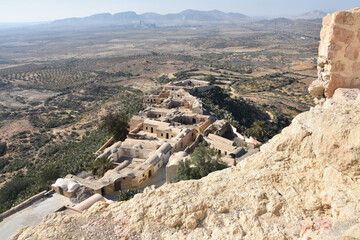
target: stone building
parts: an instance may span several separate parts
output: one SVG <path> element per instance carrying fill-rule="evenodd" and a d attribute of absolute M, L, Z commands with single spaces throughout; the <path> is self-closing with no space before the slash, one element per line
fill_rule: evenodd
<path fill-rule="evenodd" d="M 205 115 L 201 100 L 194 95 L 213 88 L 208 82 L 190 79 L 184 81 L 168 84 L 162 87 L 151 95 L 144 96 L 143 102 L 148 107 L 130 120 L 130 130 L 126 139 L 122 142 L 117 142 L 107 148 L 102 147 L 97 158 L 107 158 L 111 160 L 112 166 L 101 178 L 90 176 L 81 178 L 70 174 L 65 178 L 78 184 L 95 193 L 106 195 L 119 190 L 134 189 L 144 186 L 158 171 L 162 167 L 168 164 L 167 171 L 170 180 L 175 172 L 179 161 L 192 152 L 199 142 L 205 139 L 223 158 L 228 165 L 234 165 L 234 158 L 244 153 L 243 142 L 229 122 L 222 120 L 216 120 L 212 115 Z"/>

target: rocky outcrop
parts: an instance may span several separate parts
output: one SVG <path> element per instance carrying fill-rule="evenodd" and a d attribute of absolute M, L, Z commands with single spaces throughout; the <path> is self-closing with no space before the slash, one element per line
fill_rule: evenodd
<path fill-rule="evenodd" d="M 13 239 L 79 239 L 83 237 L 87 239 L 243 239 L 310 239 L 340 239 L 344 234 L 344 239 L 359 239 L 360 195 L 360 170 L 359 166 L 360 152 L 360 105 L 336 104 L 316 107 L 296 117 L 290 125 L 261 148 L 261 152 L 246 159 L 235 167 L 213 173 L 200 180 L 168 184 L 158 189 L 147 189 L 144 193 L 136 195 L 133 200 L 112 204 L 98 203 L 82 214 L 70 216 L 60 213 L 49 214 L 39 226 L 22 229 Z"/>
<path fill-rule="evenodd" d="M 360 8 L 356 8 L 348 11 L 340 11 L 332 14 L 328 14 L 323 20 L 323 27 L 320 35 L 321 39 L 319 48 L 318 69 L 318 79 L 311 84 L 309 90 L 312 95 L 316 97 L 332 97 L 337 88 L 360 88 L 360 80 L 359 76 L 360 72 L 360 61 L 359 57 L 360 39 Z"/>

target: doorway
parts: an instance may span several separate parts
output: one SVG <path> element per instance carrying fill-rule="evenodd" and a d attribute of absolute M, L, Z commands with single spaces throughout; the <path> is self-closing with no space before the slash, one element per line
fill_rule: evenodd
<path fill-rule="evenodd" d="M 115 191 L 121 190 L 121 181 L 116 181 L 115 184 Z"/>

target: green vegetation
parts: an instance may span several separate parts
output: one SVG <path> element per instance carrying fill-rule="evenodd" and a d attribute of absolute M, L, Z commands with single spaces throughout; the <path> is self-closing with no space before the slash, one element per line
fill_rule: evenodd
<path fill-rule="evenodd" d="M 69 174 L 75 174 L 83 170 L 86 170 L 89 163 L 93 161 L 94 157 L 93 153 L 102 145 L 105 143 L 109 136 L 106 132 L 99 130 L 95 130 L 88 136 L 83 137 L 80 142 L 71 142 L 66 144 L 49 147 L 42 157 L 42 164 L 30 164 L 27 166 L 28 170 L 26 174 L 21 171 L 13 178 L 8 182 L 6 182 L 0 190 L 0 211 L 2 212 L 26 199 L 27 198 L 43 190 L 49 189 L 51 183 L 55 181 L 59 177 L 63 177 Z M 5 167 L 15 169 L 12 165 L 21 163 L 22 164 L 26 164 L 25 160 L 15 160 Z"/>
<path fill-rule="evenodd" d="M 114 114 L 115 113 L 109 112 L 103 119 L 101 124 L 101 128 L 105 130 L 110 134 L 114 136 L 115 141 L 124 141 L 128 133 L 128 127 L 129 129 L 128 121 L 129 121 L 128 117 L 125 112 L 122 112 Z"/>
<path fill-rule="evenodd" d="M 210 81 L 208 82 L 212 85 L 215 84 L 216 80 L 216 77 L 210 74 L 208 75 L 206 75 L 203 79 L 203 80 L 208 81 Z"/>
<path fill-rule="evenodd" d="M 111 160 L 105 157 L 97 159 L 91 163 L 90 164 L 89 169 L 91 169 L 93 175 L 97 175 L 97 176 L 101 177 L 110 169 L 112 165 Z"/>
<path fill-rule="evenodd" d="M 0 158 L 0 173 L 1 173 L 5 172 L 3 170 L 9 163 L 9 162 L 8 158 Z"/>
<path fill-rule="evenodd" d="M 30 187 L 33 183 L 32 179 L 29 178 L 24 176 L 25 175 L 20 174 L 20 175 L 15 176 L 12 180 L 4 185 L 0 190 L 0 212 L 3 212 L 7 210 L 12 207 L 13 202 L 14 204 L 14 199 L 17 199 L 20 195 L 26 191 L 26 189 Z"/>
<path fill-rule="evenodd" d="M 31 145 L 36 148 L 39 148 L 43 146 L 51 141 L 51 138 L 46 134 L 41 134 L 39 135 L 35 135 L 31 136 L 30 141 Z"/>
<path fill-rule="evenodd" d="M 127 73 L 120 71 L 114 73 L 101 71 L 97 71 L 95 72 L 99 75 L 97 76 L 104 77 L 131 77 L 134 76 L 130 73 Z"/>
<path fill-rule="evenodd" d="M 249 100 L 244 99 L 240 97 L 236 98 L 232 98 L 224 89 L 217 87 L 202 94 L 201 97 L 202 100 L 206 109 L 212 112 L 220 119 L 225 119 L 229 121 L 236 127 L 241 130 L 248 128 L 252 125 L 252 123 L 259 119 L 266 120 L 270 117 L 264 112 L 253 102 Z"/>
<path fill-rule="evenodd" d="M 230 71 L 236 72 L 244 74 L 250 74 L 254 71 L 253 70 L 252 66 L 246 66 L 242 65 L 234 64 L 234 62 L 226 61 L 220 64 L 217 63 L 209 65 L 212 67 L 220 69 L 224 69 Z"/>
<path fill-rule="evenodd" d="M 256 138 L 257 139 L 263 139 L 266 134 L 267 133 L 265 128 L 266 126 L 266 122 L 264 121 L 259 120 L 255 122 L 254 122 L 251 127 L 247 132 L 252 136 Z"/>
<path fill-rule="evenodd" d="M 180 162 L 175 175 L 174 182 L 178 182 L 182 180 L 199 179 L 206 176 L 210 173 L 214 171 L 221 170 L 227 167 L 226 165 L 220 162 L 220 156 L 216 154 L 216 151 L 208 146 L 207 146 L 206 142 L 201 142 L 199 146 L 195 148 L 194 152 L 190 155 L 190 159 L 186 159 Z"/>
<path fill-rule="evenodd" d="M 280 89 L 286 86 L 291 85 L 297 82 L 299 77 L 289 72 L 285 72 L 281 73 L 277 73 L 267 74 L 263 76 L 259 77 L 244 77 L 240 79 L 238 79 L 235 85 L 235 88 L 241 93 L 262 92 L 266 91 L 271 92 L 277 90 L 275 89 Z"/>
<path fill-rule="evenodd" d="M 195 72 L 199 70 L 200 69 L 195 68 L 193 69 L 187 70 L 185 71 L 181 71 L 174 74 L 174 75 L 176 78 L 176 80 L 185 80 L 191 78 L 193 76 L 199 75 L 197 74 L 192 73 Z"/>
<path fill-rule="evenodd" d="M 246 135 L 255 137 L 259 141 L 264 143 L 280 132 L 282 129 L 290 124 L 291 117 L 280 112 L 274 107 L 272 113 L 275 118 L 271 120 L 268 114 L 263 106 L 257 105 L 253 102 L 239 97 L 235 98 L 231 98 L 229 94 L 221 88 L 217 87 L 210 91 L 203 93 L 201 97 L 205 107 L 220 119 L 225 119 L 231 122 L 236 127 L 238 131 Z"/>
<path fill-rule="evenodd" d="M 61 174 L 56 167 L 57 166 L 52 165 L 48 165 L 41 171 L 40 171 L 36 179 L 35 178 L 36 183 L 40 188 L 44 189 L 48 189 L 49 186 L 54 183 L 54 182 L 57 178 L 61 177 Z"/>
<path fill-rule="evenodd" d="M 141 190 L 135 189 L 134 190 L 130 190 L 120 191 L 119 194 L 119 201 L 126 201 L 131 199 L 137 194 L 142 192 Z"/>
<path fill-rule="evenodd" d="M 250 128 L 246 130 L 246 134 L 251 136 L 264 143 L 280 132 L 284 127 L 288 126 L 291 122 L 290 117 L 285 115 L 281 113 L 277 113 L 275 118 L 271 121 L 257 121 L 252 124 L 251 128 Z"/>
<path fill-rule="evenodd" d="M 161 76 L 156 79 L 159 83 L 163 85 L 163 84 L 167 84 L 167 83 L 171 82 L 171 78 L 170 80 L 169 77 L 167 75 L 163 75 Z"/>
<path fill-rule="evenodd" d="M 7 146 L 6 142 L 0 142 L 0 157 L 5 155 L 7 150 Z"/>
<path fill-rule="evenodd" d="M 5 172 L 12 172 L 17 171 L 23 168 L 27 165 L 27 161 L 24 159 L 15 159 L 13 160 L 8 164 L 7 165 L 4 169 Z"/>
<path fill-rule="evenodd" d="M 68 136 L 71 141 L 59 142 L 53 142 L 55 136 L 47 132 L 45 127 L 38 133 L 32 133 L 29 131 L 23 131 L 12 137 L 27 143 L 19 145 L 16 149 L 13 146 L 11 150 L 21 153 L 24 157 L 10 158 L 0 158 L 0 173 L 17 171 L 15 176 L 3 185 L 0 189 L 0 212 L 2 212 L 43 190 L 48 190 L 50 186 L 57 178 L 66 176 L 68 174 L 76 174 L 84 170 L 88 170 L 90 165 L 96 166 L 96 173 L 102 176 L 109 167 L 109 162 L 101 160 L 93 162 L 95 158 L 94 153 L 99 148 L 115 133 L 121 139 L 125 138 L 127 133 L 128 119 L 142 108 L 142 98 L 136 94 L 126 92 L 118 97 L 127 100 L 117 105 L 117 109 L 111 109 L 115 113 L 110 115 L 110 126 L 115 126 L 111 134 L 100 127 L 92 131 L 88 131 L 81 139 L 78 139 L 79 135 L 73 126 L 72 131 Z M 34 149 L 39 150 L 36 159 L 33 154 L 37 154 Z M 66 116 L 70 115 L 66 112 Z M 103 123 L 107 123 L 105 119 Z"/>

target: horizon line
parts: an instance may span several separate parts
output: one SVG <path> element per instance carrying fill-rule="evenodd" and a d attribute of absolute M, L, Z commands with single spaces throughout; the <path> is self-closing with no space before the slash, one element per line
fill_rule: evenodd
<path fill-rule="evenodd" d="M 144 15 L 142 14 L 152 13 L 161 15 L 178 14 L 189 10 L 203 12 L 208 12 L 217 11 L 222 12 L 227 14 L 232 13 L 242 14 L 242 15 L 253 18 L 282 18 L 295 17 L 304 14 L 318 11 L 327 14 L 328 12 L 323 11 L 316 9 L 302 13 L 303 14 L 291 15 L 286 14 L 282 15 L 248 15 L 244 13 L 238 12 L 227 12 L 216 9 L 210 10 L 187 9 L 186 9 L 178 12 L 158 13 L 156 12 L 149 12 L 137 13 L 139 12 L 128 10 L 130 11 L 114 12 L 103 12 L 91 14 L 92 15 L 79 16 L 60 18 L 49 20 L 34 21 L 4 22 L 0 22 L 0 24 L 33 24 L 50 23 L 54 21 L 60 20 L 71 19 L 79 19 L 89 17 L 96 15 L 107 14 L 111 14 L 112 16 L 119 13 L 133 12 L 138 15 Z"/>

